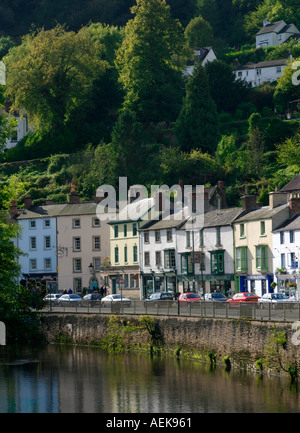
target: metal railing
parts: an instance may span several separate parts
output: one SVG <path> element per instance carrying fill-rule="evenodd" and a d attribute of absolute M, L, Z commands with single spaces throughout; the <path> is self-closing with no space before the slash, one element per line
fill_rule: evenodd
<path fill-rule="evenodd" d="M 194 302 L 164 301 L 155 302 L 139 300 L 132 300 L 129 306 L 123 302 L 112 302 L 111 305 L 102 306 L 101 301 L 59 302 L 49 302 L 41 312 L 67 313 L 90 314 L 97 314 L 95 313 L 108 314 L 158 315 L 175 316 L 205 317 L 207 318 L 243 318 L 267 321 L 300 321 L 300 302 L 270 303 L 265 303 L 239 302 L 235 303 L 207 301 Z"/>

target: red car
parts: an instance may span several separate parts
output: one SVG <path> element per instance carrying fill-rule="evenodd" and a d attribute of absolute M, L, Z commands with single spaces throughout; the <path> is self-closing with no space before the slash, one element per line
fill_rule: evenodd
<path fill-rule="evenodd" d="M 242 302 L 257 302 L 260 297 L 257 295 L 253 293 L 247 292 L 241 292 L 236 294 L 231 298 L 226 301 L 227 302 L 231 303 Z"/>
<path fill-rule="evenodd" d="M 178 301 L 182 302 L 186 302 L 201 301 L 201 297 L 194 293 L 184 293 L 179 296 Z"/>

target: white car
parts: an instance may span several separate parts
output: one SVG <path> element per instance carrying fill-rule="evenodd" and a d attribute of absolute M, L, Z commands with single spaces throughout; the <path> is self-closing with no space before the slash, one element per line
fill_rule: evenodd
<path fill-rule="evenodd" d="M 57 302 L 58 300 L 62 295 L 63 294 L 51 293 L 53 294 L 49 294 L 44 297 L 43 300 L 47 302 L 51 301 L 52 302 Z"/>
<path fill-rule="evenodd" d="M 278 304 L 287 303 L 293 303 L 297 301 L 293 298 L 290 298 L 280 293 L 265 293 L 258 301 L 258 303 L 262 306 L 263 304 L 270 303 L 274 305 Z"/>
<path fill-rule="evenodd" d="M 75 294 L 63 294 L 58 300 L 59 304 L 61 302 L 77 302 L 82 301 L 82 299 L 79 295 Z"/>
<path fill-rule="evenodd" d="M 113 295 L 109 295 L 103 298 L 102 297 L 101 304 L 103 306 L 109 306 L 113 304 L 111 303 L 120 303 L 120 302 L 125 306 L 129 306 L 131 305 L 131 301 L 130 299 L 125 297 L 121 297 L 121 295 L 117 294 L 111 294 Z"/>

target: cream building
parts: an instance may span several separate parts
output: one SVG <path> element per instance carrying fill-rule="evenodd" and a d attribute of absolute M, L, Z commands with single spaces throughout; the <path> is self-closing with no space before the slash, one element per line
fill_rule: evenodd
<path fill-rule="evenodd" d="M 235 273 L 237 277 L 237 287 L 239 287 L 239 291 L 245 291 L 254 292 L 260 296 L 267 292 L 273 291 L 271 285 L 274 279 L 273 266 L 272 231 L 289 218 L 289 206 L 282 195 L 273 195 L 271 192 L 269 206 L 262 207 L 257 204 L 254 196 L 247 196 L 242 198 L 245 214 L 237 219 L 233 224 L 235 253 Z"/>
<path fill-rule="evenodd" d="M 103 271 L 103 265 L 106 261 L 110 253 L 109 234 L 109 227 L 107 222 L 99 220 L 96 213 L 97 203 L 92 201 L 90 202 L 80 202 L 78 194 L 71 194 L 70 199 L 70 203 L 66 204 L 56 217 L 57 219 L 57 244 L 58 284 L 59 290 L 70 289 L 74 292 L 82 292 L 83 289 L 91 290 L 98 289 L 105 285 L 108 287 L 109 282 Z"/>

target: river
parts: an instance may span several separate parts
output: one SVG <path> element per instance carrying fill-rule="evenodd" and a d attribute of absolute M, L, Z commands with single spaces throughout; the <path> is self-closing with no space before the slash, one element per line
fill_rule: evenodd
<path fill-rule="evenodd" d="M 116 355 L 112 355 L 95 348 L 50 345 L 41 350 L 19 353 L 15 359 L 7 361 L 0 353 L 0 413 L 100 413 L 140 414 L 159 413 L 171 414 L 222 413 L 287 413 L 300 412 L 300 390 L 290 384 L 289 379 L 275 376 L 270 376 L 233 369 L 226 371 L 224 365 L 211 368 L 210 364 L 197 361 L 135 353 Z"/>

